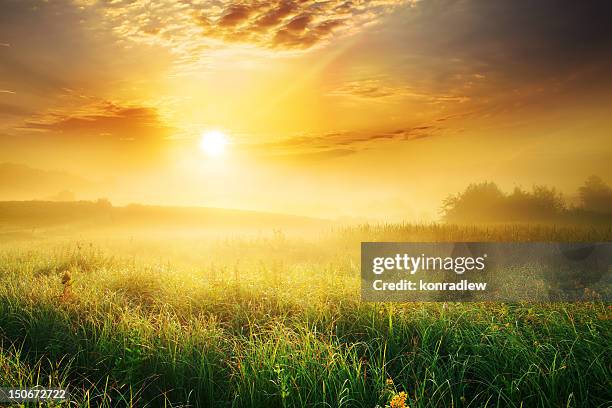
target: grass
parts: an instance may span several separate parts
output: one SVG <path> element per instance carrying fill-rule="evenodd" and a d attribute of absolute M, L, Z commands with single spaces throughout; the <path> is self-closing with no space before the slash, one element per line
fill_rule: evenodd
<path fill-rule="evenodd" d="M 301 406 L 334 407 L 484 407 L 603 407 L 612 405 L 612 310 L 610 305 L 596 302 L 575 304 L 429 303 L 387 304 L 359 302 L 359 244 L 360 240 L 449 241 L 610 241 L 611 229 L 572 229 L 528 226 L 468 227 L 409 225 L 405 224 L 342 229 L 320 237 L 290 237 L 280 234 L 198 239 L 194 237 L 136 237 L 54 238 L 0 243 L 0 386 L 70 386 L 72 406 L 152 406 L 288 407 Z M 65 296 L 62 278 L 68 270 L 70 275 L 69 294 Z"/>

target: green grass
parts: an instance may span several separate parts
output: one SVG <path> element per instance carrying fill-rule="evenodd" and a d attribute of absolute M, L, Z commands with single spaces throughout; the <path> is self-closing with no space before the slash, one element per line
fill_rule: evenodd
<path fill-rule="evenodd" d="M 467 228 L 438 226 L 384 225 L 341 230 L 321 237 L 288 237 L 281 234 L 214 239 L 193 237 L 140 238 L 48 238 L 0 245 L 0 386 L 69 386 L 74 406 L 105 406 L 364 407 L 385 406 L 395 394 L 405 390 L 409 407 L 603 407 L 612 404 L 612 308 L 606 303 L 561 304 L 439 303 L 368 304 L 359 301 L 359 241 L 364 240 L 444 241 L 453 240 L 524 241 L 610 241 L 610 228 L 589 230 L 528 227 Z M 61 278 L 67 269 L 72 273 L 72 297 L 63 299 Z"/>

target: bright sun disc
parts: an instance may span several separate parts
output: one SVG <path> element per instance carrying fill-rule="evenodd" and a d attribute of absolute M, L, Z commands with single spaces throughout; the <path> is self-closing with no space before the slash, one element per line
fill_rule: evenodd
<path fill-rule="evenodd" d="M 201 149 L 207 154 L 211 156 L 218 156 L 223 153 L 228 142 L 227 138 L 222 132 L 216 131 L 208 131 L 203 133 L 200 144 Z"/>

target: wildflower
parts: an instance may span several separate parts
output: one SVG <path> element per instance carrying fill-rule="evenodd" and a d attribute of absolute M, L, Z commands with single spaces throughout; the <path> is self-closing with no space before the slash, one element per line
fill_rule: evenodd
<path fill-rule="evenodd" d="M 393 386 L 394 384 L 393 379 L 391 378 L 387 378 L 386 383 L 387 386 Z"/>
<path fill-rule="evenodd" d="M 406 404 L 406 402 L 407 396 L 405 392 L 401 392 L 395 395 L 394 395 L 390 402 L 390 408 L 409 408 Z"/>

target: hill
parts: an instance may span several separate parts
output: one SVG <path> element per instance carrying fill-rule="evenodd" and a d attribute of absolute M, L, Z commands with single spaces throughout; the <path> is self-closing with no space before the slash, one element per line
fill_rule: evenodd
<path fill-rule="evenodd" d="M 172 207 L 132 204 L 125 206 L 114 206 L 107 200 L 90 201 L 61 202 L 45 201 L 0 201 L 0 228 L 7 230 L 62 227 L 95 228 L 127 228 L 210 229 L 223 229 L 298 228 L 318 228 L 328 224 L 327 220 L 292 215 L 205 207 Z"/>
<path fill-rule="evenodd" d="M 59 192 L 68 190 L 77 191 L 81 191 L 90 189 L 94 187 L 94 183 L 78 176 L 67 172 L 36 169 L 23 164 L 5 163 L 0 163 L 0 200 L 20 200 L 57 195 Z"/>

